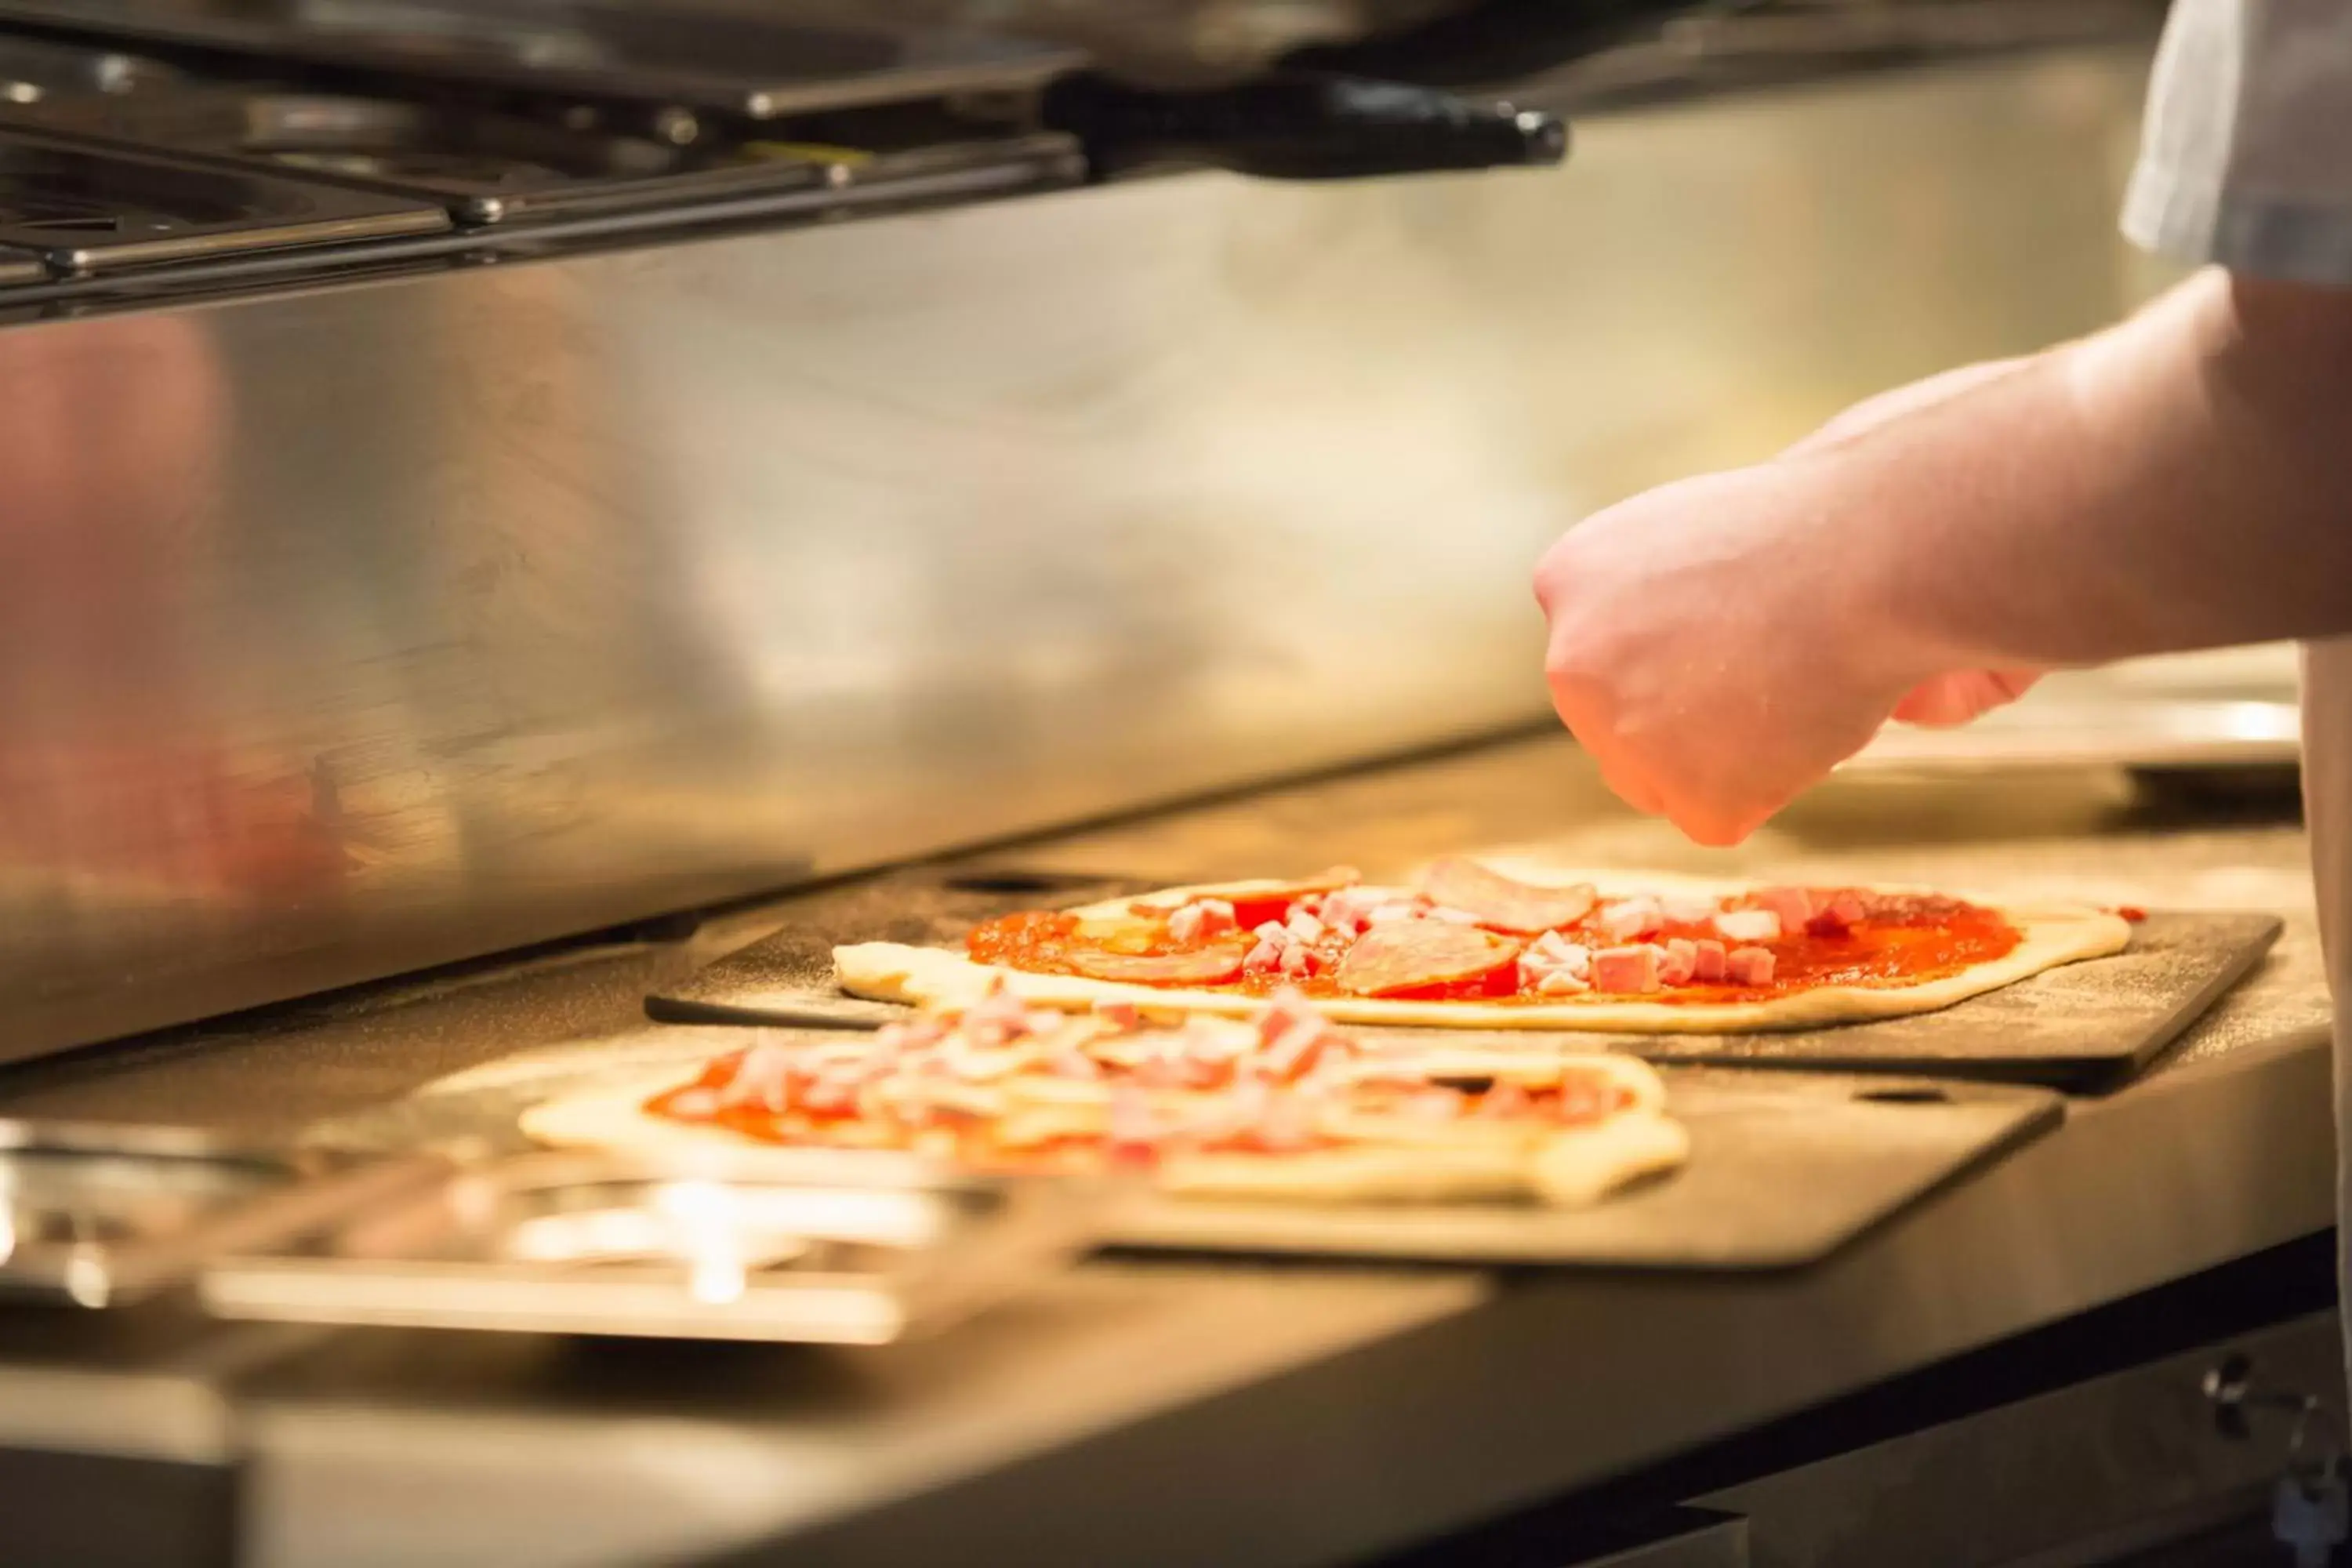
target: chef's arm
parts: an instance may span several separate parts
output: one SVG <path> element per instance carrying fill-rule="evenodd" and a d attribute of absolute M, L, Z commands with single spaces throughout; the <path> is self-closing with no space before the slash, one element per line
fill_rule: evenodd
<path fill-rule="evenodd" d="M 2352 632 L 2352 290 L 2270 282 L 2207 268 L 2126 322 L 2014 367 L 1858 436 L 1799 449 L 1789 457 L 1834 490 L 1864 570 L 1856 602 L 1934 667 L 2077 664 L 2161 651 Z"/>
<path fill-rule="evenodd" d="M 1566 532 L 1538 568 L 1537 593 L 1551 625 L 1547 670 L 1554 705 L 1620 795 L 1710 844 L 1734 842 L 1866 742 L 1890 715 L 1950 722 L 2015 694 L 2037 668 L 2253 640 L 2352 632 L 2352 293 L 2254 282 L 2208 270 L 2120 326 L 2018 363 L 1922 384 L 1855 411 L 1777 460 L 1666 486 L 1611 508 Z"/>

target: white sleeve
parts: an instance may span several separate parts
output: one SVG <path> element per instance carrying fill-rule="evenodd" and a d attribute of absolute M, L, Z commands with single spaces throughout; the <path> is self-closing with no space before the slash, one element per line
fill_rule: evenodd
<path fill-rule="evenodd" d="M 2175 0 L 2157 63 L 2137 164 L 2126 201 L 2122 227 L 2133 242 L 2184 261 L 2214 262 L 2256 275 L 2306 282 L 2352 284 L 2352 0 Z"/>

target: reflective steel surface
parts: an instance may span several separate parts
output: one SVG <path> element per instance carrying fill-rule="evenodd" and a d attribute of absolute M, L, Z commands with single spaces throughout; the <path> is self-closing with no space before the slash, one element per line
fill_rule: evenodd
<path fill-rule="evenodd" d="M 1335 1270 L 1243 1261 L 1093 1263 L 1028 1300 L 892 1352 L 689 1356 L 545 1337 L 373 1332 L 176 1345 L 59 1334 L 47 1321 L 0 1312 L 0 1444 L 149 1452 L 168 1409 L 200 1396 L 232 1407 L 246 1474 L 243 1560 L 261 1564 L 625 1564 L 776 1558 L 798 1563 L 1131 1563 L 1307 1568 L 1364 1557 L 1597 1479 L 2326 1226 L 2334 1211 L 2326 994 L 2299 834 L 2271 818 L 2217 823 L 2127 801 L 2109 775 L 2041 774 L 2008 781 L 1836 780 L 1737 855 L 1674 847 L 1668 828 L 1612 805 L 1587 759 L 1563 738 L 1482 747 L 1066 836 L 975 860 L 967 870 L 1123 868 L 1171 881 L 1314 867 L 1349 852 L 1378 876 L 1433 854 L 1536 839 L 1588 863 L 1979 886 L 2026 895 L 2271 909 L 2294 920 L 2270 964 L 2191 1033 L 2159 1072 L 2105 1100 L 2071 1102 L 2067 1125 L 1809 1269 L 1736 1280 L 1650 1273 Z M 641 999 L 695 961 L 773 929 L 777 906 L 730 916 L 686 942 L 621 947 L 425 979 L 0 1072 L 0 1112 L 231 1125 L 408 1114 L 416 1138 L 446 1134 L 426 1082 L 459 1071 L 478 1089 L 534 1081 L 551 1053 L 597 1052 L 618 1072 L 696 1041 L 723 1050 L 739 1033 L 647 1026 Z"/>
<path fill-rule="evenodd" d="M 1555 531 L 1591 507 L 1695 468 L 1760 457 L 1853 396 L 1955 361 L 2023 350 L 2111 317 L 2141 285 L 2111 232 L 2145 62 L 2133 54 L 2064 57 L 1595 121 L 1565 172 L 1303 187 L 1197 176 L 849 225 L 0 331 L 0 1056 L 9 1058 L 1234 784 L 1543 717 L 1528 567 Z"/>

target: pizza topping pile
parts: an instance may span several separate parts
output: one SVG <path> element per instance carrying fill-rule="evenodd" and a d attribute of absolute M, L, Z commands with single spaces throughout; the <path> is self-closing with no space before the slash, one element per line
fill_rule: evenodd
<path fill-rule="evenodd" d="M 1197 1016 L 1161 1023 L 1122 1003 L 1076 1016 L 1027 1006 L 1001 985 L 971 1008 L 892 1024 L 867 1040 L 768 1041 L 712 1062 L 697 1080 L 652 1098 L 645 1110 L 672 1121 L 719 1127 L 763 1142 L 910 1149 L 994 1170 L 1075 1169 L 1112 1161 L 1147 1164 L 1201 1154 L 1284 1156 L 1372 1145 L 1424 1149 L 1541 1139 L 1656 1106 L 1637 1092 L 1648 1071 L 1638 1065 L 1539 1053 L 1378 1048 L 1336 1028 L 1298 992 L 1282 991 L 1249 1022 Z"/>
<path fill-rule="evenodd" d="M 1172 901 L 1140 900 L 1114 914 L 1020 914 L 982 925 L 967 943 L 975 962 L 1034 973 L 1062 973 L 1172 989 L 1224 990 L 1264 995 L 1288 985 L 1316 996 L 1433 1001 L 1570 1003 L 1614 998 L 1717 1003 L 1758 999 L 1820 984 L 1911 984 L 2006 955 L 2021 938 L 1996 911 L 1947 898 L 1775 886 L 1719 898 L 1680 891 L 1604 898 L 1592 885 L 1549 886 L 1520 881 L 1473 860 L 1455 858 L 1434 865 L 1415 889 L 1368 885 L 1349 868 L 1296 883 L 1245 884 Z"/>

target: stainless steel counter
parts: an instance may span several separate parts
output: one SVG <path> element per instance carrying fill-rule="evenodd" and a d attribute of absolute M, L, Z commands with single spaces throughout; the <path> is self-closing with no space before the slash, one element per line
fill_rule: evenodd
<path fill-rule="evenodd" d="M 124 1444 L 148 1407 L 76 1426 L 60 1386 L 139 1389 L 217 1416 L 215 1456 L 239 1464 L 241 1562 L 261 1564 L 615 1564 L 716 1559 L 824 1563 L 944 1562 L 1325 1565 L 1392 1549 L 1519 1503 L 1597 1484 L 1764 1422 L 2319 1230 L 2332 1219 L 2327 1065 L 2297 830 L 2274 822 L 2189 822 L 2133 803 L 2118 780 L 2085 773 L 1952 787 L 1874 780 L 1831 784 L 1735 861 L 2085 891 L 2125 900 L 2231 902 L 2284 910 L 2298 922 L 2268 969 L 2148 1081 L 2074 1110 L 2064 1129 L 1811 1271 L 1748 1279 L 1384 1271 L 1194 1263 L 1104 1263 L 931 1342 L 881 1352 L 723 1350 L 405 1334 L 76 1335 L 19 1317 L 0 1318 L 0 1446 Z M 648 979 L 772 926 L 772 910 L 733 915 L 692 941 L 576 953 L 522 971 L 438 978 L 0 1074 L 0 1110 L 289 1124 L 377 1104 L 434 1077 L 540 1048 L 642 1036 L 635 1001 Z M 1574 749 L 1546 738 L 1423 760 L 996 852 L 1001 865 L 1090 867 L 1172 878 L 1356 859 L 1370 871 L 1449 848 L 1538 838 L 1597 863 L 1723 864 L 1609 805 Z"/>

